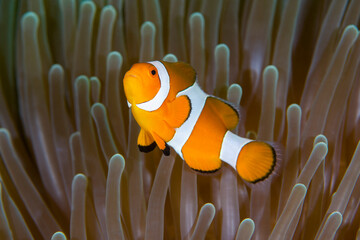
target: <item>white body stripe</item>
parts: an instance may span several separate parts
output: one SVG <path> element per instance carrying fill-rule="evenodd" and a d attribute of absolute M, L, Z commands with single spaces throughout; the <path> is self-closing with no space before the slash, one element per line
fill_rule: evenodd
<path fill-rule="evenodd" d="M 198 85 L 196 81 L 192 86 L 178 93 L 176 97 L 186 95 L 190 99 L 191 105 L 191 109 L 190 114 L 188 118 L 180 127 L 175 129 L 175 133 L 173 137 L 167 144 L 172 147 L 178 154 L 182 159 L 183 157 L 182 152 L 182 148 L 190 136 L 199 117 L 202 111 L 208 96 Z"/>
<path fill-rule="evenodd" d="M 236 165 L 238 157 L 239 154 L 244 145 L 254 140 L 243 138 L 235 134 L 230 131 L 227 131 L 223 139 L 223 140 L 220 153 L 220 159 L 225 162 L 226 162 L 230 165 L 236 170 Z"/>
<path fill-rule="evenodd" d="M 149 63 L 156 67 L 160 81 L 160 88 L 154 98 L 146 102 L 140 103 L 141 104 L 136 104 L 136 106 L 143 110 L 150 111 L 154 111 L 160 108 L 163 103 L 167 97 L 170 89 L 170 78 L 168 73 L 164 65 L 159 61 L 153 61 L 151 62 L 147 62 Z"/>

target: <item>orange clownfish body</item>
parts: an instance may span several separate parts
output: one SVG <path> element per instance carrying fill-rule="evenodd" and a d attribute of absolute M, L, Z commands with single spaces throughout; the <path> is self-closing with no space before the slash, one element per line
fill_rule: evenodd
<path fill-rule="evenodd" d="M 189 65 L 182 62 L 173 63 L 160 61 L 134 64 L 124 77 L 124 88 L 127 100 L 135 119 L 141 127 L 138 139 L 139 151 L 146 152 L 152 151 L 157 145 L 165 155 L 169 155 L 171 146 L 192 169 L 203 172 L 213 172 L 221 168 L 221 161 L 226 162 L 232 166 L 244 180 L 254 183 L 267 178 L 273 171 L 276 161 L 276 154 L 274 150 L 269 144 L 240 137 L 228 130 L 235 128 L 239 120 L 239 114 L 235 107 L 230 103 L 217 97 L 206 94 L 197 84 L 195 70 Z"/>

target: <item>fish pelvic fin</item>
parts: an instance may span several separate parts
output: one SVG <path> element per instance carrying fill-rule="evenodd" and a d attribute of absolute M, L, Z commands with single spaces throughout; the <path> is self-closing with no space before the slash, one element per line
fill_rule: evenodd
<path fill-rule="evenodd" d="M 141 152 L 151 152 L 156 147 L 156 143 L 155 143 L 154 139 L 150 133 L 143 129 L 141 129 L 139 135 L 138 134 L 138 139 L 137 141 L 138 147 Z"/>
<path fill-rule="evenodd" d="M 155 133 L 152 133 L 152 135 L 156 143 L 159 148 L 163 153 L 165 156 L 169 156 L 170 154 L 170 148 L 166 142 L 160 137 Z"/>

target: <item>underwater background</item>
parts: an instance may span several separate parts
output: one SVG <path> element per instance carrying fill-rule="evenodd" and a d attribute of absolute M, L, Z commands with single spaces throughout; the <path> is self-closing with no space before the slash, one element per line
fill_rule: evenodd
<path fill-rule="evenodd" d="M 360 0 L 252 0 L 193 0 L 96 0 L 92 1 L 70 0 L 0 0 L 0 239 L 312 239 L 360 239 L 360 182 L 358 178 L 360 171 L 360 74 L 359 70 L 360 50 L 359 30 Z M 122 77 L 133 63 L 154 60 L 186 61 L 196 69 L 199 83 L 206 92 L 229 100 L 240 108 L 240 122 L 236 130 L 239 135 L 276 143 L 283 152 L 274 177 L 254 185 L 244 183 L 233 169 L 226 164 L 215 174 L 197 174 L 186 166 L 173 150 L 169 157 L 163 156 L 158 149 L 148 154 L 139 153 L 137 146 L 138 125 L 130 115 L 123 91 Z"/>

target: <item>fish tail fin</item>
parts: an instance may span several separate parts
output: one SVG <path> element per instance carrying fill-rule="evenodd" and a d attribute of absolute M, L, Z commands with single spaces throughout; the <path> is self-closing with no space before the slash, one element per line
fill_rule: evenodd
<path fill-rule="evenodd" d="M 243 146 L 238 156 L 236 164 L 236 169 L 241 178 L 248 182 L 252 183 L 256 183 L 263 180 L 267 179 L 274 171 L 277 159 L 276 151 L 274 149 L 270 144 L 264 142 L 258 141 L 251 141 Z"/>

